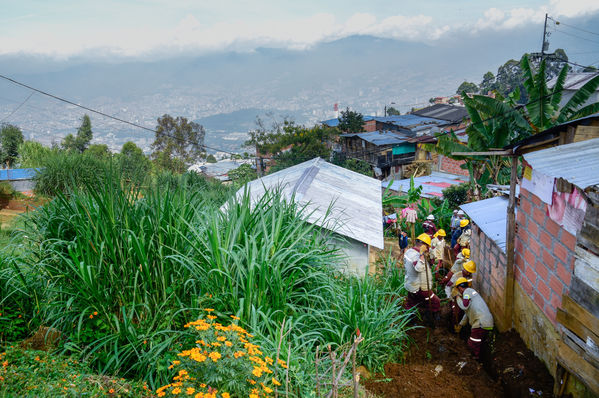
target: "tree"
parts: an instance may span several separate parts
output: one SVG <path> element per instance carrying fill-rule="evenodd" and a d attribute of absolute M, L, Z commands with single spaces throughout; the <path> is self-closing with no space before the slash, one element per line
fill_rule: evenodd
<path fill-rule="evenodd" d="M 257 178 L 257 174 L 256 170 L 252 168 L 251 164 L 242 164 L 241 166 L 228 172 L 228 175 L 232 182 L 238 186 L 242 185 Z"/>
<path fill-rule="evenodd" d="M 91 144 L 85 151 L 85 153 L 95 157 L 103 159 L 107 159 L 111 156 L 111 152 L 106 144 Z"/>
<path fill-rule="evenodd" d="M 151 169 L 151 163 L 147 156 L 145 156 L 142 150 L 134 142 L 128 141 L 123 146 L 117 157 L 121 172 L 124 180 L 133 182 L 133 183 L 138 184 L 144 181 Z"/>
<path fill-rule="evenodd" d="M 213 156 L 215 155 L 209 154 L 206 158 L 206 162 L 209 163 L 217 163 L 217 161 L 215 157 Z"/>
<path fill-rule="evenodd" d="M 156 165 L 160 168 L 180 173 L 184 171 L 189 165 L 198 160 L 205 155 L 204 148 L 205 128 L 197 123 L 188 121 L 185 117 L 180 117 L 174 118 L 167 113 L 157 120 L 158 122 L 156 129 L 155 139 L 152 145 L 153 152 L 152 157 Z"/>
<path fill-rule="evenodd" d="M 459 94 L 463 92 L 470 93 L 478 93 L 479 89 L 479 87 L 474 83 L 466 81 L 462 82 L 456 91 L 456 94 Z"/>
<path fill-rule="evenodd" d="M 3 124 L 0 130 L 0 161 L 4 164 L 12 165 L 17 158 L 19 147 L 23 142 L 23 136 L 22 131 L 18 127 L 11 124 Z"/>
<path fill-rule="evenodd" d="M 330 155 L 330 150 L 327 143 L 331 138 L 337 134 L 337 130 L 320 125 L 309 128 L 293 124 L 290 124 L 284 127 L 282 134 L 279 135 L 278 144 L 279 150 L 272 156 L 276 164 L 270 169 L 273 172 L 310 160 L 316 157 L 328 159 Z"/>
<path fill-rule="evenodd" d="M 340 117 L 337 119 L 339 120 L 338 129 L 343 132 L 362 132 L 364 122 L 362 113 L 351 111 L 348 106 L 345 111 L 341 111 Z"/>
<path fill-rule="evenodd" d="M 79 153 L 83 153 L 89 145 L 93 137 L 93 134 L 91 125 L 91 121 L 88 115 L 86 114 L 82 117 L 82 121 L 76 136 L 69 134 L 63 139 L 62 143 L 62 147 L 67 150 L 79 151 Z"/>
<path fill-rule="evenodd" d="M 389 107 L 388 109 L 387 107 L 387 115 L 391 116 L 396 115 L 400 115 L 400 111 L 393 107 Z"/>
<path fill-rule="evenodd" d="M 496 90 L 497 88 L 496 80 L 495 76 L 492 72 L 488 71 L 488 72 L 484 74 L 483 79 L 480 85 L 480 90 L 481 94 L 485 95 L 486 94 L 490 91 Z"/>
<path fill-rule="evenodd" d="M 52 153 L 53 149 L 44 146 L 40 143 L 35 141 L 28 141 L 23 142 L 19 147 L 18 151 L 19 155 L 18 154 L 17 162 L 21 168 L 37 168 L 42 166 L 46 160 Z"/>

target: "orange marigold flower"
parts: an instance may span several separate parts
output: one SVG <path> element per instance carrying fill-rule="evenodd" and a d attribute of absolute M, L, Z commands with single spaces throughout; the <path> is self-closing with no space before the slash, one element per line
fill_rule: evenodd
<path fill-rule="evenodd" d="M 188 395 L 192 395 L 195 391 L 195 389 L 191 387 L 188 387 L 186 390 L 186 394 Z"/>
<path fill-rule="evenodd" d="M 221 358 L 221 354 L 215 351 L 209 354 L 210 359 L 214 360 L 213 361 L 213 362 L 217 362 L 218 359 Z"/>
<path fill-rule="evenodd" d="M 212 315 L 208 315 L 207 318 L 211 320 L 217 319 L 217 317 Z"/>
<path fill-rule="evenodd" d="M 174 395 L 177 395 L 181 393 L 181 389 L 179 387 L 177 387 L 175 388 L 170 392 Z"/>
<path fill-rule="evenodd" d="M 94 316 L 97 316 L 98 314 L 97 310 L 96 312 L 95 310 L 93 313 Z"/>
<path fill-rule="evenodd" d="M 110 389 L 109 389 L 108 393 L 111 394 L 112 394 L 116 391 L 112 388 Z"/>
<path fill-rule="evenodd" d="M 263 370 L 259 367 L 254 367 L 252 373 L 255 377 L 261 377 Z"/>
<path fill-rule="evenodd" d="M 207 308 L 205 309 L 204 310 L 204 311 L 208 312 L 212 312 L 215 310 L 211 308 Z"/>
<path fill-rule="evenodd" d="M 8 366 L 8 362 L 6 359 L 2 364 L 3 367 L 7 367 Z"/>
<path fill-rule="evenodd" d="M 229 341 L 225 341 L 225 345 L 229 347 L 230 347 L 234 344 L 233 343 Z"/>
<path fill-rule="evenodd" d="M 226 337 L 224 336 L 219 336 L 217 339 L 217 340 L 222 342 L 226 341 Z"/>
<path fill-rule="evenodd" d="M 257 384 L 256 383 L 256 381 L 252 379 L 247 379 L 247 382 L 253 385 Z"/>
<path fill-rule="evenodd" d="M 93 314 L 90 314 L 89 317 L 91 319 L 93 319 L 94 315 L 93 317 Z"/>
<path fill-rule="evenodd" d="M 273 377 L 271 380 L 273 384 L 273 385 L 277 386 L 281 386 L 281 383 L 278 381 Z"/>
<path fill-rule="evenodd" d="M 36 361 L 40 361 L 40 357 L 38 356 L 37 356 L 33 359 Z"/>
<path fill-rule="evenodd" d="M 201 383 L 200 386 L 201 388 L 205 388 L 206 386 L 206 384 L 205 383 Z"/>
<path fill-rule="evenodd" d="M 236 316 L 232 315 L 230 317 L 235 320 L 240 320 L 240 318 Z"/>
<path fill-rule="evenodd" d="M 225 392 L 221 394 L 222 398 L 230 398 L 230 394 L 226 392 Z"/>

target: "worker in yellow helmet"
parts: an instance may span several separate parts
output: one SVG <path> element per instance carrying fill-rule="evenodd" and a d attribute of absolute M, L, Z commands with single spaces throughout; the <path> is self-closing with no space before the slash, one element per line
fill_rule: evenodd
<path fill-rule="evenodd" d="M 444 258 L 445 252 L 446 241 L 445 240 L 446 234 L 444 229 L 439 229 L 434 235 L 433 239 L 431 240 L 431 244 L 430 257 L 431 261 L 435 266 L 434 270 L 436 275 L 438 275 L 438 272 L 442 266 Z"/>
<path fill-rule="evenodd" d="M 450 279 L 451 279 L 454 274 L 460 272 L 463 268 L 463 264 L 468 261 L 469 261 L 470 257 L 470 248 L 464 248 L 458 254 L 456 259 L 453 265 L 446 276 L 441 280 L 440 284 L 445 286 Z"/>
<path fill-rule="evenodd" d="M 468 346 L 476 359 L 479 359 L 483 347 L 486 343 L 486 338 L 488 334 L 493 328 L 493 317 L 487 305 L 478 292 L 470 287 L 467 279 L 462 277 L 456 281 L 456 285 L 459 295 L 456 299 L 458 306 L 464 311 L 464 315 L 461 321 L 455 328 L 456 332 L 460 332 L 458 331 L 469 322 L 471 326 L 471 332 L 468 342 Z"/>
<path fill-rule="evenodd" d="M 470 222 L 468 219 L 462 219 L 460 222 L 460 227 L 454 233 L 452 238 L 457 236 L 456 242 L 453 248 L 456 256 L 462 248 L 469 247 L 470 244 L 471 232 L 472 234 Z"/>
<path fill-rule="evenodd" d="M 405 278 L 404 285 L 408 292 L 408 296 L 404 307 L 408 309 L 416 306 L 425 311 L 425 317 L 431 325 L 434 325 L 434 319 L 440 308 L 440 301 L 433 291 L 433 282 L 431 270 L 427 263 L 426 256 L 431 244 L 431 239 L 428 234 L 424 233 L 418 236 L 413 247 L 407 250 L 404 255 Z"/>
<path fill-rule="evenodd" d="M 458 292 L 456 288 L 456 281 L 462 278 L 466 278 L 471 285 L 473 275 L 476 271 L 476 265 L 474 261 L 470 260 L 463 263 L 463 267 L 462 270 L 452 275 L 452 276 L 445 286 L 445 295 L 450 299 L 449 303 L 451 311 L 451 316 L 450 320 L 452 326 L 456 325 L 463 315 L 456 301 L 456 297 L 458 296 Z"/>

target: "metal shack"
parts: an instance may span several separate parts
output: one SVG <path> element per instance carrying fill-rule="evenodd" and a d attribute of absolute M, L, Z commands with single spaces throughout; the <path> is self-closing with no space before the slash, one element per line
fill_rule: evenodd
<path fill-rule="evenodd" d="M 371 247 L 383 249 L 384 243 L 382 224 L 382 197 L 379 180 L 346 169 L 329 163 L 320 158 L 316 158 L 250 182 L 235 194 L 239 197 L 244 194 L 244 189 L 248 188 L 252 204 L 256 203 L 267 191 L 280 190 L 284 198 L 288 200 L 294 197 L 296 202 L 305 207 L 308 222 L 318 225 L 327 230 L 334 232 L 331 236 L 331 244 L 340 248 L 346 257 L 346 266 L 343 271 L 363 277 L 369 269 Z"/>

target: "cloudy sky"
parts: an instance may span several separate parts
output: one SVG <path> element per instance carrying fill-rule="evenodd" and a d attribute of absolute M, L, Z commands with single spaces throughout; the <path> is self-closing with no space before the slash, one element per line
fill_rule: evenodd
<path fill-rule="evenodd" d="M 599 0 L 472 0 L 468 1 L 426 0 L 417 1 L 391 0 L 309 0 L 297 1 L 275 0 L 79 0 L 0 0 L 0 54 L 32 53 L 65 57 L 100 49 L 112 54 L 134 56 L 177 51 L 206 51 L 226 49 L 251 50 L 258 46 L 271 46 L 302 49 L 323 41 L 336 39 L 356 34 L 364 34 L 410 41 L 433 43 L 456 32 L 473 34 L 521 28 L 528 25 L 541 25 L 546 12 L 556 19 L 584 18 L 599 12 Z M 592 36 L 597 42 L 588 41 L 587 48 L 599 48 L 599 36 Z"/>

